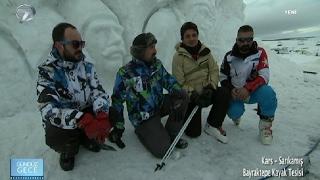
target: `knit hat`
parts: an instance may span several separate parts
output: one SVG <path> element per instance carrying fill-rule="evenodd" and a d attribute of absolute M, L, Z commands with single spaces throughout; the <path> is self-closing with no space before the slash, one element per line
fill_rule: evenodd
<path fill-rule="evenodd" d="M 182 41 L 183 39 L 184 34 L 187 30 L 191 29 L 195 30 L 197 33 L 198 35 L 199 33 L 197 26 L 197 25 L 192 22 L 187 22 L 183 24 L 180 30 L 181 38 Z"/>
<path fill-rule="evenodd" d="M 144 54 L 146 49 L 150 46 L 157 43 L 157 40 L 153 34 L 149 32 L 150 33 L 144 33 L 140 34 L 134 38 L 132 45 L 130 49 L 130 52 L 132 56 L 138 59 L 143 59 Z"/>

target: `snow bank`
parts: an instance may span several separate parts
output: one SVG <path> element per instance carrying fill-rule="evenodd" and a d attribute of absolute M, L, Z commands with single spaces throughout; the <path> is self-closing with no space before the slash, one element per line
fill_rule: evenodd
<path fill-rule="evenodd" d="M 9 175 L 9 158 L 19 157 L 43 158 L 45 163 L 45 179 L 89 179 L 93 180 L 108 179 L 201 179 L 205 180 L 220 179 L 247 179 L 242 177 L 242 168 L 270 168 L 261 164 L 261 157 L 265 156 L 275 158 L 282 156 L 291 156 L 300 155 L 307 151 L 309 146 L 320 136 L 318 131 L 320 126 L 319 116 L 320 98 L 318 91 L 319 86 L 304 81 L 301 69 L 293 63 L 274 54 L 266 48 L 269 58 L 271 70 L 271 83 L 277 93 L 279 104 L 274 125 L 274 143 L 271 147 L 261 145 L 257 137 L 258 131 L 257 127 L 258 118 L 253 110 L 256 106 L 247 106 L 247 110 L 240 128 L 235 127 L 227 117 L 223 126 L 227 132 L 230 143 L 226 145 L 216 141 L 211 137 L 203 133 L 198 139 L 188 139 L 190 146 L 182 152 L 183 157 L 178 161 L 171 160 L 163 171 L 157 173 L 153 172 L 155 165 L 158 161 L 147 152 L 136 137 L 130 123 L 126 123 L 124 138 L 127 148 L 114 152 L 106 152 L 94 153 L 82 149 L 76 159 L 75 169 L 71 172 L 63 172 L 58 165 L 58 154 L 45 145 L 44 136 L 39 113 L 35 108 L 35 94 L 36 66 L 43 61 L 50 49 L 51 44 L 51 32 L 54 25 L 62 21 L 68 21 L 77 26 L 88 43 L 86 50 L 89 55 L 94 58 L 100 76 L 103 80 L 104 86 L 110 94 L 113 84 L 114 74 L 118 67 L 130 60 L 128 50 L 134 37 L 141 32 L 145 23 L 146 30 L 155 34 L 158 40 L 158 56 L 170 70 L 174 46 L 180 39 L 179 29 L 184 21 L 193 21 L 198 24 L 200 32 L 200 39 L 212 49 L 218 61 L 221 62 L 224 53 L 231 48 L 235 38 L 237 29 L 242 24 L 244 3 L 237 0 L 137 0 L 133 1 L 121 0 L 114 1 L 106 0 L 71 0 L 65 1 L 57 0 L 53 1 L 39 0 L 1 0 L 0 5 L 0 52 L 1 56 L 0 83 L 1 98 L 0 111 L 1 118 L 0 125 L 0 153 L 2 158 L 0 162 L 0 179 L 7 179 Z M 19 24 L 15 17 L 15 8 L 21 3 L 33 4 L 38 12 L 35 19 L 29 23 Z M 315 151 L 311 158 L 313 164 L 309 179 L 319 179 L 320 160 L 316 158 L 320 156 L 319 151 Z M 203 111 L 204 118 L 208 115 L 208 108 Z"/>

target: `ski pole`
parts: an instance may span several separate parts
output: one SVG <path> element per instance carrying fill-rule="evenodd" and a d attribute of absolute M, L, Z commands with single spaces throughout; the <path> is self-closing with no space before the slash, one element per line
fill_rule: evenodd
<path fill-rule="evenodd" d="M 186 128 L 190 122 L 192 118 L 198 109 L 199 107 L 197 106 L 195 107 L 194 108 L 186 121 L 172 143 L 163 157 L 160 163 L 158 163 L 156 169 L 155 167 L 155 171 L 160 170 L 165 166 L 165 163 L 170 156 L 178 141 L 180 139 Z"/>

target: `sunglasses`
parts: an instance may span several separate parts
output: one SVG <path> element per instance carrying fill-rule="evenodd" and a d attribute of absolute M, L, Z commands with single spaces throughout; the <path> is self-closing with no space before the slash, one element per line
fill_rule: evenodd
<path fill-rule="evenodd" d="M 236 41 L 242 42 L 240 43 L 248 42 L 252 42 L 254 38 L 252 37 L 240 37 L 236 39 L 238 40 Z"/>
<path fill-rule="evenodd" d="M 72 40 L 65 40 L 60 42 L 64 45 L 72 45 L 72 46 L 74 49 L 78 49 L 79 47 L 84 48 L 85 46 L 85 41 L 80 41 L 74 40 L 70 41 Z"/>

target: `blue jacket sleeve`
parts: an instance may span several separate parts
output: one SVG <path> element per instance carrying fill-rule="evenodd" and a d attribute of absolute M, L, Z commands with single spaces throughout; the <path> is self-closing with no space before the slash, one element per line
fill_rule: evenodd
<path fill-rule="evenodd" d="M 167 71 L 161 63 L 162 80 L 162 84 L 165 89 L 170 93 L 171 93 L 175 91 L 179 91 L 181 90 L 181 86 L 180 85 L 177 81 L 175 77 L 168 73 Z"/>
<path fill-rule="evenodd" d="M 120 69 L 117 74 L 113 90 L 112 99 L 112 107 L 116 110 L 117 114 L 116 118 L 111 121 L 114 121 L 114 126 L 118 128 L 119 129 L 124 129 L 124 121 L 123 112 L 124 108 L 123 104 L 125 100 L 126 92 L 126 90 L 122 75 L 124 74 L 124 70 Z"/>

